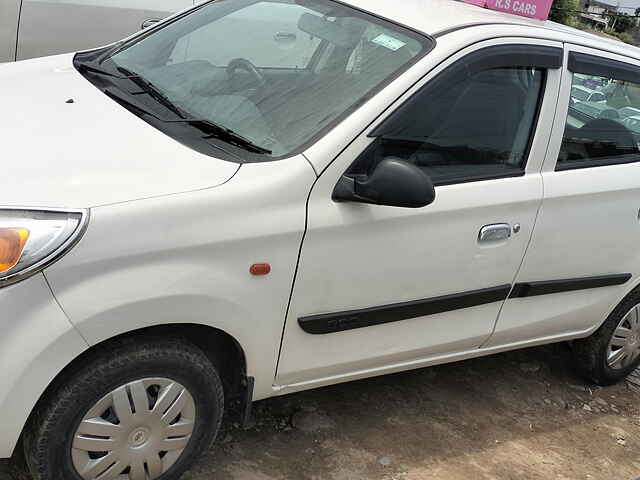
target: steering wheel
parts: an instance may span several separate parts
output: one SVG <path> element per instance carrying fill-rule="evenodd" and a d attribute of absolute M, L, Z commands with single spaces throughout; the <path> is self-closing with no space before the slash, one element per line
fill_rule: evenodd
<path fill-rule="evenodd" d="M 231 78 L 234 76 L 236 70 L 240 69 L 245 71 L 251 74 L 255 79 L 257 88 L 264 88 L 267 82 L 264 76 L 258 70 L 249 60 L 242 58 L 238 58 L 231 60 L 226 68 L 227 75 Z"/>

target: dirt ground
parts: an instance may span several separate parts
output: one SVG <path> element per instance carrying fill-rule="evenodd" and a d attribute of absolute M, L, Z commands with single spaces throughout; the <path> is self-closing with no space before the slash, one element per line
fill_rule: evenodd
<path fill-rule="evenodd" d="M 629 383 L 603 389 L 589 387 L 571 371 L 569 351 L 562 345 L 555 345 L 350 383 L 258 402 L 255 407 L 256 426 L 246 431 L 227 421 L 217 443 L 183 479 L 188 480 L 299 480 L 383 480 L 556 479 L 632 480 L 640 478 L 640 389 Z M 8 473 L 9 465 L 0 465 L 0 480 L 23 476 Z"/>

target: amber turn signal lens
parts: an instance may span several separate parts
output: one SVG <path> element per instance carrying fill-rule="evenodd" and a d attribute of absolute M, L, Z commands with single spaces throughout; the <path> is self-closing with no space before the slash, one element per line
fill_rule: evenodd
<path fill-rule="evenodd" d="M 262 264 L 253 264 L 250 268 L 250 273 L 255 276 L 260 276 L 267 275 L 271 272 L 271 268 L 270 264 L 264 263 Z"/>
<path fill-rule="evenodd" d="M 0 273 L 9 270 L 17 264 L 22 254 L 25 245 L 29 237 L 29 230 L 22 228 L 0 228 Z"/>

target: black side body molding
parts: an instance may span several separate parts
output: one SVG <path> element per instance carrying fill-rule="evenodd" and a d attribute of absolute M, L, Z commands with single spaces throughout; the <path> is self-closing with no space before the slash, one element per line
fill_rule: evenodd
<path fill-rule="evenodd" d="M 300 326 L 308 334 L 327 334 L 394 322 L 466 308 L 502 301 L 506 299 L 511 289 L 511 285 L 503 285 L 495 287 L 426 299 L 342 312 L 308 316 L 297 319 Z"/>
<path fill-rule="evenodd" d="M 632 278 L 632 274 L 617 274 L 615 275 L 609 275 L 561 280 L 519 283 L 514 286 L 509 298 L 520 298 L 558 293 L 580 290 L 598 288 L 610 286 L 621 285 L 627 282 Z"/>

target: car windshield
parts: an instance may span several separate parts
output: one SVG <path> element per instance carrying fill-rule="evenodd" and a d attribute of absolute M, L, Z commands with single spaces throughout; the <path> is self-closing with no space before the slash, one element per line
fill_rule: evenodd
<path fill-rule="evenodd" d="M 387 82 L 414 63 L 431 48 L 432 43 L 428 38 L 410 30 L 344 5 L 324 0 L 216 0 L 135 39 L 99 62 L 100 68 L 107 69 L 137 85 L 120 86 L 119 96 L 125 94 L 129 100 L 154 105 L 155 126 L 165 130 L 186 131 L 175 127 L 176 122 L 193 125 L 185 120 L 198 120 L 198 136 L 220 144 L 229 141 L 229 130 L 234 135 L 233 148 L 243 149 L 240 161 L 259 161 L 289 156 L 300 151 L 369 98 Z M 158 126 L 159 118 L 167 127 Z"/>

